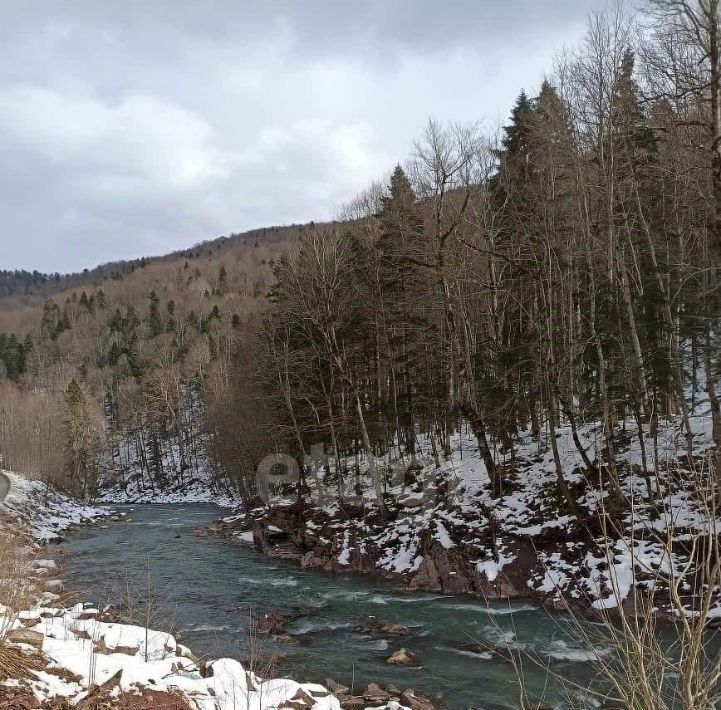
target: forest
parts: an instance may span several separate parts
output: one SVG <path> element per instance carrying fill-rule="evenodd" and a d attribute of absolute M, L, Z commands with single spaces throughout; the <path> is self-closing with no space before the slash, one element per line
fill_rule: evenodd
<path fill-rule="evenodd" d="M 88 274 L 51 279 L 34 279 L 41 289 L 26 289 L 24 274 L 8 274 L 8 281 L 22 290 L 2 300 L 0 343 L 0 450 L 5 468 L 25 471 L 71 493 L 93 498 L 102 484 L 133 477 L 141 489 L 151 489 L 198 475 L 207 478 L 213 454 L 206 413 L 223 397 L 237 344 L 260 310 L 270 285 L 271 264 L 280 244 L 292 243 L 298 228 L 272 229 L 261 246 L 255 233 L 224 238 L 162 259 L 143 259 L 131 264 L 112 264 Z"/>
<path fill-rule="evenodd" d="M 64 275 L 22 271 L 0 271 L 0 466 L 5 490 L 31 491 L 33 500 L 100 503 L 215 503 L 213 518 L 200 535 L 230 539 L 224 564 L 194 570 L 212 587 L 223 566 L 236 615 L 238 595 L 260 600 L 265 619 L 296 620 L 265 609 L 295 587 L 305 609 L 307 569 L 337 575 L 344 585 L 374 585 L 365 600 L 387 612 L 318 628 L 323 644 L 339 628 L 344 639 L 377 633 L 403 636 L 408 648 L 373 647 L 373 663 L 421 665 L 407 653 L 426 636 L 413 615 L 448 607 L 438 624 L 458 629 L 442 644 L 427 636 L 428 688 L 436 672 L 472 667 L 463 684 L 502 667 L 502 684 L 515 672 L 522 707 L 537 708 L 544 691 L 524 684 L 523 667 L 535 646 L 543 650 L 531 663 L 568 690 L 578 679 L 563 663 L 588 662 L 599 684 L 596 707 L 717 708 L 721 668 L 717 633 L 721 611 L 721 394 L 721 0 L 648 0 L 638 12 L 619 2 L 591 15 L 583 39 L 559 53 L 540 85 L 521 87 L 504 126 L 428 118 L 407 155 L 345 205 L 328 205 L 323 221 L 253 229 L 205 241 L 169 254 L 143 257 Z M 197 538 L 184 510 L 162 512 L 152 507 L 137 513 L 145 539 L 162 517 L 177 543 L 180 581 Z M 309 617 L 356 605 L 356 589 L 327 599 L 327 579 L 315 576 L 320 601 Z M 505 604 L 525 614 L 533 646 L 494 620 Z M 130 517 L 113 529 L 130 551 Z M 438 649 L 472 658 L 431 664 Z M 557 635 L 558 611 L 565 613 L 567 642 Z M 259 553 L 298 565 L 267 565 Z M 350 677 L 355 678 L 356 646 L 350 645 Z"/>
<path fill-rule="evenodd" d="M 256 467 L 269 452 L 287 452 L 301 461 L 312 445 L 324 444 L 342 478 L 361 457 L 380 482 L 384 455 L 415 461 L 422 438 L 436 459 L 450 455 L 451 437 L 463 425 L 470 427 L 496 498 L 508 490 L 520 434 L 551 443 L 558 497 L 567 513 L 579 513 L 556 443 L 556 429 L 569 425 L 586 473 L 609 491 L 620 509 L 628 502 L 616 453 L 631 421 L 640 434 L 641 470 L 649 490 L 659 455 L 653 437 L 670 417 L 681 424 L 687 456 L 694 458 L 694 421 L 700 391 L 713 419 L 713 442 L 721 445 L 721 410 L 715 388 L 718 372 L 718 274 L 721 245 L 721 120 L 717 5 L 655 0 L 636 25 L 620 7 L 592 16 L 582 44 L 560 55 L 538 91 L 521 92 L 504 129 L 429 120 L 407 161 L 339 210 L 336 221 L 223 239 L 166 257 L 96 270 L 67 282 L 55 276 L 8 274 L 0 314 L 0 450 L 6 464 L 92 498 L 101 486 L 133 485 L 142 490 L 184 485 L 195 477 L 254 502 Z M 598 457 L 587 451 L 577 430 L 587 422 L 599 422 L 602 439 Z M 381 511 L 387 507 L 382 485 L 377 484 L 375 501 Z"/>
<path fill-rule="evenodd" d="M 699 391 L 712 418 L 714 444 L 721 445 L 721 417 L 715 383 L 718 377 L 718 268 L 721 245 L 721 179 L 717 41 L 718 19 L 714 4 L 657 2 L 650 6 L 641 35 L 620 9 L 592 17 L 583 45 L 562 55 L 535 97 L 520 93 L 509 123 L 497 138 L 474 125 L 428 123 L 407 163 L 344 208 L 347 220 L 304 233 L 295 251 L 275 264 L 270 304 L 256 338 L 243 343 L 239 362 L 258 364 L 253 377 L 238 376 L 233 392 L 239 436 L 223 438 L 227 445 L 253 453 L 253 464 L 273 445 L 301 459 L 312 443 L 324 442 L 341 476 L 349 456 L 362 455 L 371 469 L 390 449 L 413 462 L 419 437 L 429 442 L 433 457 L 450 456 L 450 437 L 464 422 L 470 426 L 496 498 L 502 496 L 515 474 L 515 454 L 521 433 L 551 444 L 561 510 L 580 514 L 556 445 L 558 427 L 569 427 L 586 475 L 608 490 L 619 510 L 629 505 L 616 452 L 633 422 L 640 447 L 640 470 L 650 494 L 658 461 L 658 422 L 678 420 L 684 442 L 680 453 L 694 459 L 694 416 L 699 414 Z M 589 454 L 577 431 L 590 421 L 600 424 L 599 456 Z M 383 486 L 378 486 L 377 506 L 385 508 Z"/>

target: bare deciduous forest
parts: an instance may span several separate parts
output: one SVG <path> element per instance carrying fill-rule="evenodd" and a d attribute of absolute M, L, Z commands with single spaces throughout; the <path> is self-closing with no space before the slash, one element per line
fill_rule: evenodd
<path fill-rule="evenodd" d="M 615 451 L 630 421 L 654 436 L 660 420 L 677 417 L 686 440 L 686 453 L 693 459 L 695 392 L 704 391 L 713 417 L 714 442 L 721 443 L 721 417 L 714 383 L 718 375 L 718 262 L 721 245 L 721 185 L 719 181 L 718 59 L 712 50 L 719 22 L 714 5 L 658 2 L 651 5 L 641 39 L 621 11 L 592 18 L 583 46 L 562 56 L 536 97 L 522 92 L 499 142 L 473 125 L 429 123 L 405 166 L 396 168 L 388 185 L 376 186 L 347 207 L 344 215 L 354 218 L 305 233 L 297 249 L 275 266 L 275 286 L 258 336 L 241 344 L 242 360 L 257 365 L 254 377 L 239 376 L 233 390 L 240 413 L 252 400 L 263 414 L 256 417 L 237 416 L 249 450 L 261 455 L 273 443 L 301 457 L 309 442 L 323 441 L 337 459 L 360 449 L 369 461 L 393 447 L 413 459 L 419 433 L 429 438 L 437 455 L 449 450 L 449 438 L 463 420 L 471 426 L 496 496 L 502 495 L 514 473 L 514 448 L 520 431 L 554 442 L 559 424 L 570 425 L 588 478 L 608 488 L 617 506 L 627 505 Z M 591 461 L 574 431 L 581 423 L 601 422 L 603 456 Z M 556 451 L 557 490 L 567 512 L 578 513 Z M 654 449 L 643 450 L 642 472 L 651 491 Z"/>
<path fill-rule="evenodd" d="M 6 468 L 25 471 L 69 491 L 94 497 L 100 479 L 123 482 L 125 476 L 134 476 L 141 490 L 191 479 L 201 467 L 207 469 L 210 419 L 205 414 L 218 408 L 225 395 L 235 353 L 263 308 L 270 285 L 273 259 L 294 242 L 301 227 L 264 230 L 217 240 L 164 258 L 139 260 L 130 264 L 112 264 L 89 273 L 51 279 L 8 271 L 3 278 L 7 291 L 14 292 L 0 301 L 0 366 L 2 370 L 0 408 L 0 448 Z"/>

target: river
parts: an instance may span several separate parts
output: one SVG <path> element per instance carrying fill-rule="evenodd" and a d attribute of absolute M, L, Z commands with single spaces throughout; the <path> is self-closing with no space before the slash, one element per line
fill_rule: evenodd
<path fill-rule="evenodd" d="M 196 531 L 221 516 L 222 510 L 212 505 L 144 505 L 124 508 L 129 520 L 106 527 L 80 529 L 63 544 L 63 577 L 67 589 L 79 592 L 83 599 L 100 603 L 112 600 L 129 584 L 141 598 L 149 587 L 157 608 L 153 613 L 154 626 L 175 628 L 181 640 L 198 654 L 210 657 L 248 658 L 248 620 L 270 610 L 302 614 L 288 625 L 289 640 L 264 642 L 263 653 L 281 655 L 275 674 L 319 683 L 329 676 L 360 691 L 370 681 L 442 696 L 450 709 L 519 707 L 516 674 L 512 664 L 502 658 L 470 652 L 463 644 L 477 643 L 500 646 L 513 637 L 513 646 L 532 653 L 556 674 L 585 684 L 592 669 L 583 646 L 569 637 L 567 619 L 528 604 L 486 603 L 467 598 L 398 592 L 389 582 L 355 576 L 330 576 L 297 568 L 294 564 L 270 560 L 248 547 L 196 536 Z M 524 669 L 525 683 L 531 698 L 556 706 L 560 696 L 548 686 L 548 671 L 526 662 Z M 409 626 L 409 636 L 400 637 L 363 634 L 356 628 L 360 619 L 369 614 Z M 403 646 L 419 656 L 423 668 L 395 667 L 384 663 L 391 653 Z"/>

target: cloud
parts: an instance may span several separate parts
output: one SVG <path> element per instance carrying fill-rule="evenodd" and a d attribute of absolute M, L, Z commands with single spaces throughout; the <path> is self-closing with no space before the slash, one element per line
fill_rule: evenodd
<path fill-rule="evenodd" d="M 391 158 L 373 145 L 373 132 L 369 125 L 358 122 L 339 122 L 326 119 L 305 119 L 266 127 L 241 151 L 223 150 L 218 143 L 219 136 L 203 118 L 171 103 L 150 96 L 128 95 L 116 103 L 104 103 L 88 96 L 67 96 L 40 87 L 14 87 L 0 93 L 0 135 L 11 144 L 33 150 L 44 159 L 87 177 L 85 187 L 88 195 L 99 199 L 118 198 L 142 199 L 146 189 L 152 185 L 162 199 L 173 194 L 204 190 L 251 175 L 257 180 L 263 172 L 271 178 L 287 175 L 307 186 L 304 192 L 329 199 L 335 194 L 359 188 L 381 170 Z"/>
<path fill-rule="evenodd" d="M 587 10 L 604 0 L 506 0 L 450 0 L 442 4 L 428 0 L 368 0 L 359 4 L 326 0 L 243 2 L 235 0 L 126 0 L 121 3 L 100 3 L 95 0 L 3 0 L 0 11 L 0 192 L 2 266 L 72 271 L 107 260 L 162 252 L 225 233 L 259 226 L 330 217 L 337 206 L 405 158 L 426 118 L 503 121 L 518 90 L 536 86 L 559 44 L 579 36 Z"/>
<path fill-rule="evenodd" d="M 48 160 L 74 168 L 89 169 L 99 177 L 108 174 L 138 179 L 139 185 L 147 181 L 183 189 L 196 186 L 227 175 L 219 152 L 213 148 L 213 130 L 202 118 L 176 105 L 152 96 L 127 95 L 115 103 L 105 103 L 93 97 L 62 94 L 56 91 L 34 86 L 17 86 L 0 92 L 0 128 L 5 138 L 34 150 Z"/>
<path fill-rule="evenodd" d="M 391 158 L 375 145 L 373 131 L 368 124 L 320 119 L 292 121 L 262 128 L 257 134 L 223 145 L 221 136 L 201 117 L 173 103 L 144 95 L 129 95 L 113 102 L 86 95 L 66 95 L 36 86 L 15 86 L 0 92 L 0 148 L 28 167 L 51 178 L 38 194 L 56 237 L 44 254 L 62 262 L 62 251 L 83 249 L 82 258 L 106 259 L 163 251 L 232 230 L 235 225 L 273 224 L 327 216 L 334 205 L 361 189 L 390 163 Z M 52 271 L 54 261 L 42 265 Z"/>
<path fill-rule="evenodd" d="M 373 131 L 368 124 L 357 122 L 334 122 L 326 119 L 299 120 L 285 127 L 275 126 L 266 128 L 261 131 L 256 147 L 251 153 L 251 160 L 266 167 L 277 176 L 288 175 L 293 176 L 309 196 L 324 200 L 332 200 L 333 196 L 344 195 L 350 190 L 359 189 L 387 167 L 392 158 L 374 145 Z"/>

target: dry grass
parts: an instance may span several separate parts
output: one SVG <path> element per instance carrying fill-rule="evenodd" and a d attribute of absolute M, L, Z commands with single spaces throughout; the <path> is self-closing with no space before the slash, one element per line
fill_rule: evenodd
<path fill-rule="evenodd" d="M 0 617 L 0 640 L 4 637 L 10 625 L 19 611 L 29 608 L 37 599 L 42 589 L 43 584 L 40 576 L 36 574 L 33 568 L 37 553 L 34 544 L 19 532 L 13 529 L 10 524 L 0 520 L 0 588 L 0 602 L 6 609 L 6 613 Z"/>
<path fill-rule="evenodd" d="M 0 682 L 10 679 L 20 680 L 33 678 L 32 671 L 39 670 L 43 670 L 46 666 L 46 662 L 40 654 L 27 652 L 15 646 L 0 640 Z"/>
<path fill-rule="evenodd" d="M 100 696 L 89 698 L 75 705 L 72 701 L 59 698 L 44 705 L 47 710 L 104 710 L 192 710 L 191 707 L 181 695 L 174 693 L 165 693 L 157 691 L 145 690 L 140 694 L 126 693 L 113 697 L 111 689 Z M 4 707 L 0 703 L 0 710 Z"/>
<path fill-rule="evenodd" d="M 34 695 L 28 689 L 19 687 L 9 687 L 0 685 L 0 710 L 32 710 L 37 707 L 37 701 Z"/>
<path fill-rule="evenodd" d="M 11 527 L 9 523 L 0 521 L 0 530 L 3 534 L 0 544 L 0 602 L 5 608 L 5 613 L 0 616 L 0 682 L 9 678 L 18 679 L 32 678 L 31 671 L 44 668 L 45 662 L 39 654 L 26 652 L 6 642 L 5 638 L 20 611 L 29 607 L 35 602 L 41 587 L 41 580 L 33 573 L 33 563 L 37 555 L 34 546 L 22 535 Z"/>

